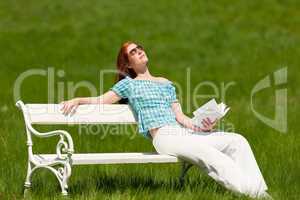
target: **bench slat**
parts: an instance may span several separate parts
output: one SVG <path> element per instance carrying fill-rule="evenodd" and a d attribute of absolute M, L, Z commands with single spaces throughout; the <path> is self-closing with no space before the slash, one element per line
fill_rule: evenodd
<path fill-rule="evenodd" d="M 71 116 L 69 115 L 67 116 L 63 115 L 60 109 L 63 106 L 60 104 L 26 104 L 27 110 L 26 114 L 31 124 L 136 124 L 137 122 L 136 118 L 133 111 L 129 105 L 121 104 L 98 104 L 80 105 L 77 109 L 75 114 Z"/>
<path fill-rule="evenodd" d="M 176 157 L 168 155 L 161 155 L 154 152 L 152 153 L 99 153 L 77 154 L 73 154 L 72 157 L 72 164 L 75 165 L 108 164 L 112 164 L 133 163 L 175 163 L 181 161 Z M 35 154 L 34 157 L 36 160 L 42 163 L 46 162 L 50 162 L 56 159 L 56 154 Z"/>

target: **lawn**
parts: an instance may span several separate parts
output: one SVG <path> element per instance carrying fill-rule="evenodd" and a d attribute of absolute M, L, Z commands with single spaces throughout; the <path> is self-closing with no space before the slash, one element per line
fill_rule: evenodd
<path fill-rule="evenodd" d="M 165 77 L 175 83 L 183 111 L 191 117 L 194 110 L 212 97 L 226 102 L 232 108 L 219 127 L 242 134 L 248 139 L 269 189 L 274 199 L 300 199 L 300 140 L 297 134 L 300 106 L 296 103 L 300 98 L 300 94 L 298 89 L 300 44 L 300 3 L 294 0 L 238 1 L 196 1 L 169 1 L 165 0 L 155 1 L 62 1 L 38 0 L 19 1 L 1 0 L 0 5 L 0 82 L 2 86 L 0 92 L 0 159 L 0 199 L 23 199 L 23 188 L 26 172 L 27 153 L 25 129 L 21 113 L 15 106 L 15 101 L 20 98 L 27 103 L 55 103 L 77 96 L 99 95 L 108 90 L 114 83 L 114 73 L 106 74 L 102 77 L 100 73 L 115 69 L 116 56 L 122 42 L 129 40 L 137 41 L 144 46 L 150 60 L 149 69 L 152 75 Z M 123 164 L 74 167 L 69 184 L 70 198 L 80 199 L 248 199 L 244 197 L 238 197 L 226 190 L 197 168 L 193 167 L 188 173 L 185 187 L 179 188 L 178 181 L 180 170 L 180 164 Z M 38 130 L 52 130 L 62 127 L 70 132 L 74 140 L 76 152 L 140 152 L 155 151 L 151 143 L 140 135 L 134 129 L 118 134 L 102 134 L 107 125 L 90 127 L 68 126 L 38 126 Z M 260 120 L 251 108 L 251 90 L 262 79 L 283 67 L 287 67 L 287 82 L 279 86 L 271 86 L 256 94 L 254 100 L 255 110 L 273 120 L 275 113 L 275 92 L 281 89 L 287 89 L 287 131 L 276 130 Z M 33 186 L 28 196 L 32 199 L 61 199 L 58 182 L 50 172 L 41 170 L 33 176 Z M 55 139 L 42 139 L 34 138 L 34 152 L 55 152 Z M 48 75 L 37 75 L 28 77 L 21 83 L 20 94 L 15 93 L 18 77 L 28 70 L 41 70 Z M 77 83 L 88 84 L 93 88 L 92 92 L 83 86 L 71 92 Z M 48 82 L 51 75 L 54 79 L 48 89 Z"/>

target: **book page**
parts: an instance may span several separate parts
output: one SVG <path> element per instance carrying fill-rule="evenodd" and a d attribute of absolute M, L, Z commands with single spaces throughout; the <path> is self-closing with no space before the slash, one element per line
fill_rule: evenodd
<path fill-rule="evenodd" d="M 230 108 L 228 107 L 222 102 L 219 104 L 216 103 L 215 99 L 213 99 L 209 101 L 195 111 L 193 112 L 194 116 L 192 119 L 192 123 L 202 128 L 203 128 L 202 121 L 207 118 L 208 118 L 212 121 L 218 120 L 225 116 L 227 112 L 228 112 Z"/>

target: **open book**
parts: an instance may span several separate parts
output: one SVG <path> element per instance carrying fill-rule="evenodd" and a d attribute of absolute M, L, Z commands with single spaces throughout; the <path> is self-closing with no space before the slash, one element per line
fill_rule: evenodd
<path fill-rule="evenodd" d="M 214 98 L 203 105 L 195 111 L 193 112 L 194 116 L 192 119 L 192 123 L 195 125 L 200 126 L 198 127 L 203 128 L 202 121 L 204 119 L 209 118 L 211 121 L 218 120 L 226 115 L 230 108 L 226 106 L 223 102 L 219 104 L 218 105 Z"/>

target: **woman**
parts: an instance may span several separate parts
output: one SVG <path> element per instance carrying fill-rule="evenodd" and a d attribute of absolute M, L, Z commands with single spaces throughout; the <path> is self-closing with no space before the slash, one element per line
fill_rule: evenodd
<path fill-rule="evenodd" d="M 245 194 L 251 197 L 271 197 L 266 193 L 267 187 L 248 142 L 242 135 L 236 133 L 222 132 L 211 132 L 215 124 L 208 119 L 202 121 L 203 128 L 193 125 L 191 119 L 182 112 L 180 104 L 176 98 L 175 88 L 172 82 L 165 78 L 161 77 L 155 77 L 150 74 L 147 64 L 148 60 L 147 56 L 143 48 L 135 43 L 131 42 L 127 42 L 122 45 L 117 60 L 118 75 L 116 84 L 110 90 L 98 97 L 77 98 L 64 102 L 62 109 L 64 114 L 73 113 L 80 104 L 110 104 L 127 100 L 138 117 L 139 127 L 139 132 L 145 137 L 151 140 L 154 147 L 158 153 L 173 155 L 190 162 L 204 169 L 208 175 L 228 189 L 234 192 Z"/>

